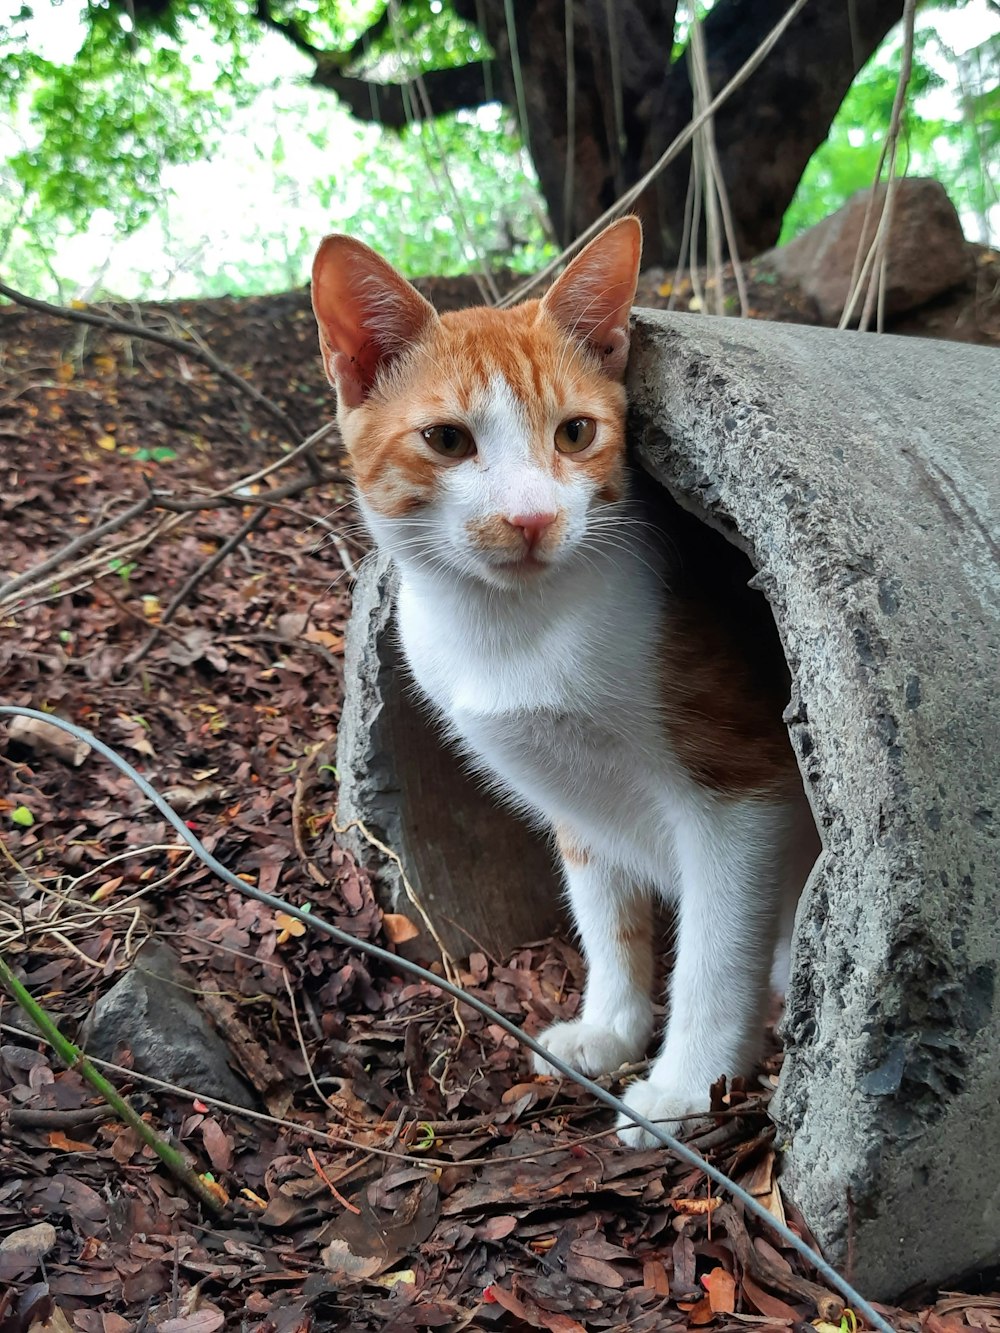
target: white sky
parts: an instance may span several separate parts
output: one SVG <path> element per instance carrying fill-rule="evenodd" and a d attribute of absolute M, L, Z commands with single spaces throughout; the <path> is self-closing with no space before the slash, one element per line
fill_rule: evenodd
<path fill-rule="evenodd" d="M 376 131 L 355 121 L 329 93 L 303 86 L 311 64 L 279 35 L 265 31 L 251 55 L 250 78 L 273 85 L 246 111 L 236 113 L 221 150 L 209 161 L 167 169 L 162 180 L 168 192 L 168 242 L 157 219 L 126 240 L 115 240 L 112 213 L 97 213 L 87 234 L 67 240 L 61 249 L 58 268 L 83 294 L 98 277 L 107 289 L 129 295 L 141 286 L 147 296 L 196 294 L 197 284 L 187 270 L 215 271 L 228 261 L 251 262 L 264 244 L 273 258 L 284 258 L 284 235 L 297 236 L 301 227 L 317 238 L 363 204 L 365 181 L 350 169 L 362 146 Z M 937 30 L 947 44 L 960 53 L 1000 31 L 1000 18 L 985 0 L 971 0 L 962 10 L 924 11 L 918 21 Z M 32 45 L 53 62 L 71 61 L 82 40 L 82 20 L 75 8 L 40 0 L 30 27 Z M 282 125 L 282 112 L 303 109 L 311 122 L 328 128 L 330 149 L 321 152 L 306 137 L 294 135 L 288 118 Z M 955 95 L 942 88 L 920 103 L 926 115 L 954 114 Z M 193 34 L 191 48 L 204 59 L 208 82 L 217 56 L 208 31 Z M 332 177 L 337 181 L 334 210 L 325 210 L 311 190 L 314 182 Z M 286 182 L 275 184 L 271 164 L 272 147 L 280 132 L 286 157 L 280 168 Z M 0 33 L 20 8 L 22 0 L 0 0 Z M 303 273 L 290 273 L 286 287 L 305 280 Z M 0 153 L 7 136 L 0 125 Z"/>

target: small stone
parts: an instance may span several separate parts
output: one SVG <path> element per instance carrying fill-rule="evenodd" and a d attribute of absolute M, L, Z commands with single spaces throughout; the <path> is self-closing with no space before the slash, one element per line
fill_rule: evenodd
<path fill-rule="evenodd" d="M 57 1238 L 56 1230 L 50 1223 L 42 1222 L 35 1225 L 12 1232 L 0 1241 L 0 1254 L 17 1261 L 23 1261 L 26 1267 L 29 1263 L 37 1263 L 47 1255 L 55 1246 Z"/>
<path fill-rule="evenodd" d="M 113 1061 L 122 1048 L 130 1049 L 136 1071 L 250 1109 L 256 1105 L 253 1095 L 229 1067 L 229 1050 L 197 1006 L 197 982 L 184 972 L 172 951 L 159 942 L 151 942 L 141 950 L 131 970 L 97 1001 L 81 1031 L 81 1044 L 87 1055 Z"/>

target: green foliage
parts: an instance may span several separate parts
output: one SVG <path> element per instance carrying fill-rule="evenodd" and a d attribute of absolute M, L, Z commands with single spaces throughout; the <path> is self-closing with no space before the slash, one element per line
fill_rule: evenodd
<path fill-rule="evenodd" d="M 497 129 L 484 128 L 477 116 L 460 112 L 428 124 L 416 124 L 396 136 L 379 136 L 357 159 L 353 171 L 365 180 L 365 202 L 338 225 L 377 248 L 408 275 L 452 275 L 483 267 L 508 266 L 530 272 L 556 252 L 546 240 L 538 192 L 521 165 L 521 146 L 510 117 L 499 117 Z M 336 182 L 324 182 L 315 188 L 325 206 L 333 206 Z"/>
<path fill-rule="evenodd" d="M 279 80 L 270 66 L 254 75 L 255 49 L 262 35 L 253 0 L 63 0 L 57 11 L 60 28 L 79 34 L 69 58 L 31 45 L 41 30 L 29 3 L 13 18 L 0 51 L 0 264 L 9 283 L 44 296 L 100 295 L 104 269 L 129 237 L 139 236 L 122 285 L 130 297 L 164 291 L 217 296 L 288 288 L 304 282 L 317 235 L 338 227 L 362 236 L 410 274 L 467 272 L 483 263 L 532 270 L 553 254 L 543 208 L 510 115 L 498 108 L 440 118 L 396 134 L 350 120 L 330 93 Z M 965 214 L 979 218 L 985 236 L 998 193 L 990 164 L 1000 161 L 1000 42 L 987 42 L 961 57 L 945 49 L 931 19 L 919 36 L 899 168 L 937 175 Z M 390 24 L 385 0 L 270 0 L 270 13 L 339 71 L 384 81 L 486 58 L 490 53 L 476 30 L 455 16 L 451 0 L 407 0 Z M 899 39 L 861 71 L 825 143 L 812 159 L 784 222 L 783 240 L 814 223 L 872 181 L 889 119 L 899 68 Z M 231 175 L 238 158 L 255 184 L 222 216 L 205 215 L 195 230 L 169 186 L 206 161 L 220 160 Z M 942 81 L 938 69 L 960 90 L 960 110 L 948 120 L 920 101 Z M 85 284 L 67 282 L 75 264 L 88 272 Z M 962 6 L 967 0 L 940 0 L 929 13 Z"/>
<path fill-rule="evenodd" d="M 243 82 L 246 48 L 257 35 L 247 16 L 229 0 L 213 0 L 214 31 L 229 44 L 226 68 L 220 73 L 191 46 L 193 3 L 183 0 L 164 27 L 134 26 L 127 12 L 95 1 L 87 6 L 62 5 L 68 27 L 78 22 L 83 39 L 73 59 L 63 63 L 42 57 L 28 46 L 28 26 L 34 15 L 27 5 L 19 13 L 0 61 L 0 106 L 5 106 L 9 120 L 6 159 L 0 167 L 0 262 L 7 258 L 15 281 L 45 269 L 54 277 L 53 256 L 61 238 L 86 231 L 97 216 L 109 215 L 116 236 L 130 235 L 160 207 L 162 174 L 166 168 L 201 160 L 215 148 L 232 107 L 253 93 Z"/>
<path fill-rule="evenodd" d="M 934 176 L 943 183 L 960 212 L 977 214 L 988 233 L 987 212 L 997 201 L 996 184 L 989 172 L 1000 159 L 1000 41 L 993 38 L 961 56 L 946 47 L 932 27 L 916 32 L 913 64 L 897 164 L 897 174 Z M 855 192 L 872 186 L 889 123 L 900 72 L 901 48 L 898 42 L 876 53 L 861 72 L 844 101 L 827 138 L 812 157 L 782 224 L 782 244 L 836 210 Z M 955 120 L 921 112 L 921 100 L 946 83 L 935 67 L 951 66 L 953 83 L 961 90 L 961 106 Z"/>

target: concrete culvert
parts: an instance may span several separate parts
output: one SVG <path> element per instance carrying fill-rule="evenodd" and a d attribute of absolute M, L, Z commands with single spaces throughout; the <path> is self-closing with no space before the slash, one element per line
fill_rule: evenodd
<path fill-rule="evenodd" d="M 787 1055 L 774 1111 L 784 1158 L 783 1183 L 830 1259 L 875 1299 L 895 1296 L 917 1281 L 940 1283 L 995 1260 L 1000 1248 L 1000 1139 L 1000 861 L 995 810 L 1000 782 L 1000 537 L 996 517 L 1000 475 L 1000 356 L 990 348 L 640 310 L 635 313 L 629 375 L 632 441 L 637 460 L 673 499 L 745 552 L 754 570 L 753 585 L 769 601 L 791 677 L 786 721 L 824 847 L 799 906 L 784 1029 Z M 398 663 L 392 628 L 392 574 L 385 561 L 372 561 L 359 581 L 346 659 L 346 703 L 339 750 L 341 824 L 356 818 L 400 855 L 414 887 L 447 946 L 460 955 L 479 945 L 499 954 L 547 933 L 560 922 L 559 888 L 547 845 L 488 799 L 438 740 Z M 378 876 L 388 906 L 407 911 L 398 871 L 355 829 L 353 847 Z"/>

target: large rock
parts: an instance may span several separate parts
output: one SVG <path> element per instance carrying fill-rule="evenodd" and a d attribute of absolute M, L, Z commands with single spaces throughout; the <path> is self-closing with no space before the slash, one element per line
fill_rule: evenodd
<path fill-rule="evenodd" d="M 196 983 L 181 967 L 173 951 L 156 941 L 143 947 L 130 970 L 96 1002 L 81 1031 L 80 1044 L 88 1055 L 112 1061 L 122 1048 L 129 1048 L 135 1070 L 250 1109 L 256 1105 L 254 1096 L 229 1067 L 227 1047 L 202 1014 L 196 1003 Z"/>
<path fill-rule="evenodd" d="M 888 242 L 885 308 L 889 318 L 911 310 L 967 281 L 974 266 L 972 252 L 965 240 L 958 215 L 942 185 L 933 179 L 905 178 L 895 183 Z M 856 193 L 842 208 L 784 246 L 763 254 L 757 263 L 773 267 L 784 279 L 795 282 L 804 294 L 816 302 L 823 323 L 836 326 L 848 300 L 857 252 L 873 191 L 869 189 Z M 864 234 L 864 255 L 874 238 L 887 192 L 884 183 L 874 189 L 875 198 Z M 856 308 L 854 322 L 861 316 L 862 301 Z"/>
<path fill-rule="evenodd" d="M 789 1050 L 775 1111 L 786 1152 L 784 1182 L 830 1257 L 877 1299 L 996 1260 L 1000 1239 L 1000 1000 L 995 983 L 1000 949 L 1000 858 L 995 821 L 1000 745 L 1000 542 L 995 519 L 1000 481 L 1000 356 L 990 349 L 811 328 L 638 311 L 629 372 L 633 436 L 639 458 L 673 496 L 748 553 L 776 620 L 794 681 L 787 722 L 825 848 L 800 905 L 786 1027 Z M 430 912 L 511 945 L 542 930 L 555 897 L 545 859 L 520 826 L 489 808 L 427 727 L 397 665 L 391 627 L 391 576 L 383 566 L 363 585 L 349 644 L 346 678 L 349 706 L 341 731 L 342 816 L 361 815 L 401 853 Z"/>

